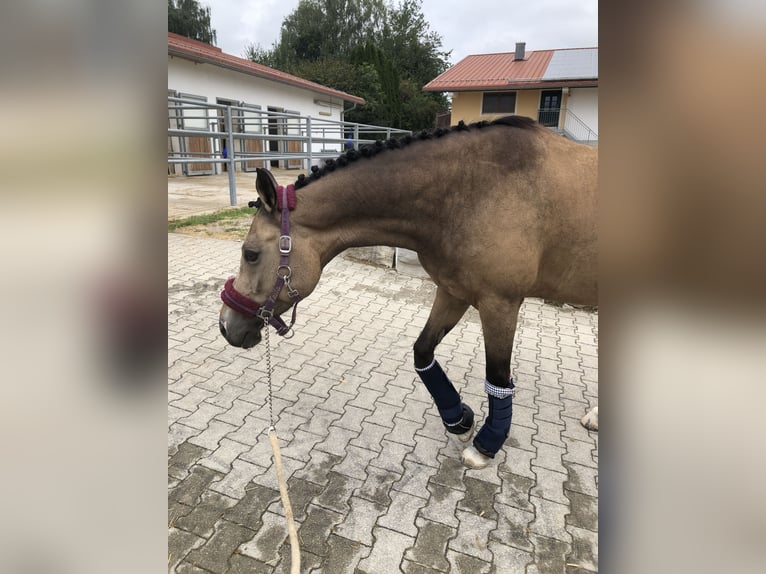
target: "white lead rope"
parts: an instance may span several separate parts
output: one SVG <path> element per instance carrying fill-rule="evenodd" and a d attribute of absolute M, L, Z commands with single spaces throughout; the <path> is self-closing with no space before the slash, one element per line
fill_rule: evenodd
<path fill-rule="evenodd" d="M 276 430 L 271 426 L 269 433 L 269 440 L 273 450 L 281 500 L 285 512 L 291 548 L 291 574 L 300 574 L 300 551 L 297 531 L 295 526 L 293 514 L 283 473 L 281 457 Z"/>
<path fill-rule="evenodd" d="M 282 464 L 281 454 L 273 418 L 272 401 L 272 379 L 270 349 L 269 332 L 268 324 L 266 327 L 266 334 L 265 339 L 267 362 L 268 395 L 270 423 L 269 432 L 269 441 L 273 450 L 275 467 L 277 475 L 281 501 L 284 509 L 291 549 L 291 574 L 300 574 L 300 551 L 297 530 L 295 526 L 293 513 L 284 476 Z"/>

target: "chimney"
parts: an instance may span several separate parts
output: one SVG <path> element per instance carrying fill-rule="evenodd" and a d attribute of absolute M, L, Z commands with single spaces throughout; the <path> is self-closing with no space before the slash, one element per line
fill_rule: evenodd
<path fill-rule="evenodd" d="M 525 42 L 517 42 L 516 44 L 514 61 L 525 60 Z"/>

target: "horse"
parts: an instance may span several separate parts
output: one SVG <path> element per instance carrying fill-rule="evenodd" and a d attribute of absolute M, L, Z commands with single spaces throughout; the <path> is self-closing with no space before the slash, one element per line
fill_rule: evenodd
<path fill-rule="evenodd" d="M 227 280 L 219 320 L 220 332 L 231 345 L 248 348 L 261 342 L 261 331 L 268 322 L 283 336 L 292 328 L 281 317 L 291 308 L 294 323 L 298 301 L 312 294 L 326 264 L 347 248 L 380 245 L 415 250 L 422 266 L 437 287 L 429 318 L 413 345 L 414 369 L 433 399 L 446 431 L 466 444 L 461 456 L 464 466 L 483 469 L 493 459 L 510 433 L 514 384 L 511 374 L 511 357 L 519 307 L 526 296 L 583 305 L 597 305 L 597 149 L 571 141 L 526 117 L 514 115 L 493 120 L 429 130 L 352 149 L 301 176 L 291 186 L 279 187 L 270 171 L 258 168 L 255 180 L 259 206 L 243 244 L 238 276 Z M 482 326 L 486 363 L 484 388 L 488 398 L 488 416 L 474 437 L 475 417 L 435 358 L 435 349 L 471 306 L 478 310 Z"/>

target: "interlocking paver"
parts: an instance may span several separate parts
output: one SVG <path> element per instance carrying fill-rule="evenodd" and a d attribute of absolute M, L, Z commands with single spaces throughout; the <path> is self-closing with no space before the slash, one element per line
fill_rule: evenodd
<path fill-rule="evenodd" d="M 257 406 L 250 402 L 245 401 L 245 400 L 233 399 L 230 405 L 226 406 L 227 410 L 215 416 L 215 420 L 222 421 L 234 425 L 238 428 L 243 425 L 247 416 L 257 409 Z M 240 389 L 240 393 L 244 394 L 244 389 Z"/>
<path fill-rule="evenodd" d="M 533 437 L 537 437 L 537 429 L 523 426 L 516 426 L 512 425 L 511 431 L 507 440 L 506 444 L 513 447 L 534 452 L 536 449 L 532 442 Z"/>
<path fill-rule="evenodd" d="M 540 442 L 533 439 L 532 443 L 536 450 L 536 454 L 532 460 L 532 465 L 549 469 L 554 471 L 562 468 L 562 456 L 566 454 L 567 450 L 565 448 L 552 445 L 544 442 Z"/>
<path fill-rule="evenodd" d="M 598 470 L 594 467 L 575 464 L 564 461 L 563 466 L 567 469 L 568 479 L 564 486 L 565 490 L 570 490 L 591 496 L 598 497 Z"/>
<path fill-rule="evenodd" d="M 564 484 L 569 476 L 565 473 L 553 471 L 543 467 L 534 466 L 533 469 L 536 475 L 536 485 L 531 489 L 531 494 L 553 502 L 557 502 L 561 504 L 568 504 L 569 500 L 564 494 Z"/>
<path fill-rule="evenodd" d="M 322 556 L 327 556 L 329 552 L 328 538 L 334 526 L 340 523 L 344 517 L 342 514 L 313 505 L 309 507 L 305 520 L 302 523 L 299 531 L 299 535 L 301 543 L 301 550 L 305 549 L 310 552 Z"/>
<path fill-rule="evenodd" d="M 379 516 L 385 513 L 387 507 L 355 496 L 352 496 L 349 502 L 350 507 L 350 511 L 343 522 L 334 528 L 334 533 L 338 535 L 363 544 L 370 547 L 373 543 L 373 527 Z"/>
<path fill-rule="evenodd" d="M 428 503 L 420 512 L 420 516 L 434 522 L 439 522 L 445 525 L 457 528 L 459 525 L 456 515 L 456 511 L 457 505 L 464 496 L 465 492 L 436 484 L 429 483 L 427 489 L 430 494 Z"/>
<path fill-rule="evenodd" d="M 193 413 L 186 417 L 179 419 L 177 422 L 203 431 L 207 429 L 212 419 L 217 415 L 223 413 L 226 409 L 204 402 L 200 402 L 198 407 Z"/>
<path fill-rule="evenodd" d="M 438 440 L 416 434 L 414 437 L 415 447 L 411 453 L 407 454 L 405 458 L 420 464 L 430 466 L 436 468 L 440 467 L 437 458 L 439 449 L 445 446 L 449 440 L 445 433 L 441 440 Z"/>
<path fill-rule="evenodd" d="M 557 539 L 545 537 L 531 532 L 530 537 L 535 549 L 533 554 L 534 560 L 527 570 L 527 574 L 566 573 L 567 556 L 571 550 L 570 544 Z"/>
<path fill-rule="evenodd" d="M 251 537 L 253 533 L 247 528 L 222 520 L 218 524 L 213 535 L 204 545 L 190 551 L 185 560 L 196 566 L 217 574 L 222 574 L 229 569 L 228 561 L 240 544 Z"/>
<path fill-rule="evenodd" d="M 381 450 L 378 456 L 370 462 L 370 465 L 392 471 L 392 472 L 401 473 L 405 472 L 406 465 L 405 456 L 414 450 L 414 445 L 407 445 L 382 439 L 381 444 Z"/>
<path fill-rule="evenodd" d="M 300 478 L 325 487 L 329 481 L 329 470 L 341 461 L 343 457 L 323 452 L 315 449 L 311 453 L 309 462 L 301 469 L 296 471 L 293 476 L 296 478 Z"/>
<path fill-rule="evenodd" d="M 324 507 L 346 515 L 350 509 L 350 500 L 352 493 L 358 489 L 363 483 L 361 480 L 353 478 L 334 472 L 330 472 L 328 482 L 325 488 L 319 496 L 315 498 L 316 503 Z"/>
<path fill-rule="evenodd" d="M 575 567 L 585 571 L 594 572 L 598 572 L 598 533 L 593 531 L 574 527 L 567 527 L 572 536 L 571 553 L 566 556 L 566 563 L 576 565 Z"/>
<path fill-rule="evenodd" d="M 356 567 L 361 559 L 369 554 L 371 550 L 369 547 L 337 535 L 331 534 L 328 539 L 329 552 L 321 572 L 344 574 L 354 574 Z M 312 574 L 319 574 L 320 570 L 312 570 Z"/>
<path fill-rule="evenodd" d="M 458 458 L 442 455 L 438 456 L 439 462 L 439 470 L 431 477 L 430 482 L 458 490 L 466 490 L 466 486 L 464 479 L 466 468 Z"/>
<path fill-rule="evenodd" d="M 197 445 L 212 451 L 217 450 L 223 437 L 237 428 L 235 425 L 216 420 L 211 420 L 203 432 L 193 437 L 189 438 L 189 442 Z"/>
<path fill-rule="evenodd" d="M 254 477 L 259 475 L 264 472 L 264 468 L 242 460 L 238 458 L 232 462 L 232 469 L 219 481 L 210 485 L 211 489 L 233 498 L 240 499 L 244 496 L 246 487 Z"/>
<path fill-rule="evenodd" d="M 426 504 L 426 500 L 403 492 L 391 489 L 388 493 L 391 499 L 391 503 L 388 507 L 386 514 L 379 518 L 378 524 L 390 530 L 394 530 L 413 537 L 417 536 L 418 530 L 415 524 L 419 510 Z"/>
<path fill-rule="evenodd" d="M 228 570 L 227 574 L 271 574 L 273 571 L 272 567 L 264 563 L 258 561 L 250 557 L 240 554 L 234 554 L 229 560 L 230 569 Z"/>
<path fill-rule="evenodd" d="M 590 496 L 572 491 L 565 491 L 568 500 L 570 504 L 570 513 L 566 516 L 566 525 L 593 531 L 597 531 L 598 525 L 598 503 L 595 497 Z"/>
<path fill-rule="evenodd" d="M 207 541 L 203 538 L 171 526 L 168 532 L 168 557 L 169 567 L 171 572 L 175 571 L 176 567 L 192 549 L 198 547 Z"/>
<path fill-rule="evenodd" d="M 246 489 L 245 494 L 235 505 L 225 511 L 223 516 L 227 521 L 247 527 L 255 531 L 260 528 L 264 511 L 271 505 L 271 503 L 279 498 L 279 492 L 270 488 L 255 484 L 250 484 Z"/>
<path fill-rule="evenodd" d="M 498 485 L 469 476 L 465 476 L 463 480 L 465 485 L 465 495 L 458 504 L 458 509 L 469 511 L 481 517 L 491 519 L 497 519 L 497 514 L 494 509 L 494 498 L 496 494 L 500 489 Z"/>
<path fill-rule="evenodd" d="M 498 503 L 496 509 L 499 516 L 497 523 L 497 528 L 490 532 L 490 539 L 501 543 L 507 545 L 513 546 L 526 551 L 532 552 L 534 548 L 529 538 L 529 526 L 535 517 L 534 512 L 508 506 Z"/>
<path fill-rule="evenodd" d="M 193 466 L 188 475 L 169 492 L 169 500 L 182 503 L 188 506 L 195 506 L 198 502 L 205 489 L 214 481 L 220 478 L 222 474 L 212 470 L 199 466 Z"/>
<path fill-rule="evenodd" d="M 180 445 L 185 442 L 191 437 L 198 434 L 202 431 L 176 422 L 169 426 L 168 437 L 168 452 L 169 456 L 173 456 L 177 451 Z"/>
<path fill-rule="evenodd" d="M 434 522 L 421 518 L 416 523 L 418 530 L 418 535 L 414 547 L 405 552 L 405 557 L 412 562 L 429 567 L 442 572 L 448 571 L 449 563 L 445 555 L 450 539 L 456 535 L 456 529 L 438 522 Z"/>
<path fill-rule="evenodd" d="M 481 517 L 470 512 L 458 510 L 456 514 L 460 523 L 456 537 L 450 540 L 449 545 L 450 549 L 466 554 L 487 562 L 492 562 L 492 555 L 488 548 L 489 534 L 496 526 L 496 521 Z"/>
<path fill-rule="evenodd" d="M 207 449 L 190 443 L 187 441 L 180 444 L 174 454 L 168 459 L 168 475 L 174 478 L 181 480 L 188 476 L 190 468 L 201 458 L 210 452 Z"/>
<path fill-rule="evenodd" d="M 566 529 L 565 517 L 568 513 L 570 509 L 566 504 L 560 504 L 532 495 L 530 498 L 535 509 L 535 519 L 529 526 L 530 531 L 546 538 L 551 538 L 565 542 L 571 542 L 571 535 Z"/>
<path fill-rule="evenodd" d="M 507 472 L 501 472 L 502 482 L 500 490 L 495 496 L 495 502 L 503 504 L 523 510 L 527 511 L 534 512 L 534 508 L 531 503 L 529 497 L 531 489 L 536 483 L 536 478 L 531 478 Z"/>
<path fill-rule="evenodd" d="M 287 538 L 288 533 L 284 518 L 280 515 L 269 512 L 265 512 L 262 516 L 262 527 L 252 536 L 239 546 L 239 552 L 245 555 L 272 566 L 276 565 L 280 558 L 280 548 Z"/>
<path fill-rule="evenodd" d="M 493 557 L 492 568 L 489 570 L 490 574 L 512 574 L 524 572 L 527 565 L 533 561 L 533 557 L 532 553 L 495 541 L 489 543 L 489 549 Z M 545 572 L 558 572 L 554 570 L 544 571 Z M 529 569 L 525 570 L 529 574 Z"/>
<path fill-rule="evenodd" d="M 202 493 L 199 503 L 194 506 L 190 512 L 180 517 L 175 521 L 175 525 L 179 528 L 195 534 L 201 537 L 209 538 L 214 530 L 214 526 L 226 511 L 230 507 L 234 505 L 237 501 L 211 491 L 206 491 Z"/>
<path fill-rule="evenodd" d="M 577 440 L 573 440 L 563 436 L 562 439 L 566 445 L 566 451 L 562 457 L 564 462 L 580 464 L 586 466 L 591 466 L 597 468 L 597 464 L 593 459 L 593 455 L 595 450 L 593 444 Z"/>
<path fill-rule="evenodd" d="M 231 465 L 238 456 L 251 448 L 247 445 L 226 438 L 222 438 L 219 444 L 220 446 L 208 456 L 200 459 L 199 464 L 225 474 L 231 470 Z M 190 443 L 193 440 L 189 439 Z"/>
<path fill-rule="evenodd" d="M 375 543 L 369 556 L 360 562 L 358 567 L 360 574 L 389 574 L 393 572 L 401 571 L 399 565 L 406 549 L 414 544 L 414 537 L 380 527 L 375 527 L 373 531 Z"/>
<path fill-rule="evenodd" d="M 598 399 L 598 315 L 533 299 L 523 304 L 512 364 L 517 390 L 511 434 L 494 461 L 485 469 L 465 469 L 459 461 L 463 444 L 446 434 L 434 405 L 413 369 L 412 346 L 427 318 L 435 287 L 427 280 L 339 258 L 330 261 L 314 294 L 301 303 L 294 339 L 272 338 L 273 408 L 293 508 L 302 541 L 303 573 L 406 572 L 496 573 L 597 572 L 598 434 L 583 429 L 578 421 Z M 169 335 L 168 388 L 169 568 L 175 572 L 273 573 L 290 571 L 290 549 L 267 433 L 270 422 L 264 348 L 245 350 L 228 346 L 218 333 L 219 291 L 225 277 L 237 272 L 239 243 L 169 235 Z M 439 345 L 437 357 L 482 424 L 486 411 L 482 328 L 472 308 Z"/>

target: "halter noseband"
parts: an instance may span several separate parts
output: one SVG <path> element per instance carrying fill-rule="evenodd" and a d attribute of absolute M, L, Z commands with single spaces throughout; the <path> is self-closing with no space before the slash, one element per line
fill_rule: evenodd
<path fill-rule="evenodd" d="M 289 265 L 289 255 L 292 249 L 292 240 L 290 234 L 289 212 L 295 209 L 297 201 L 294 185 L 277 186 L 277 207 L 281 212 L 281 234 L 279 239 L 280 263 L 276 271 L 277 279 L 265 303 L 261 305 L 236 290 L 233 285 L 234 277 L 228 279 L 220 296 L 224 304 L 230 308 L 248 317 L 261 319 L 275 328 L 277 334 L 284 336 L 290 331 L 296 320 L 297 304 L 301 298 L 298 291 L 291 286 L 290 282 L 292 271 Z M 287 285 L 288 295 L 293 304 L 293 311 L 291 321 L 288 326 L 281 317 L 274 316 L 274 308 L 283 285 Z"/>

